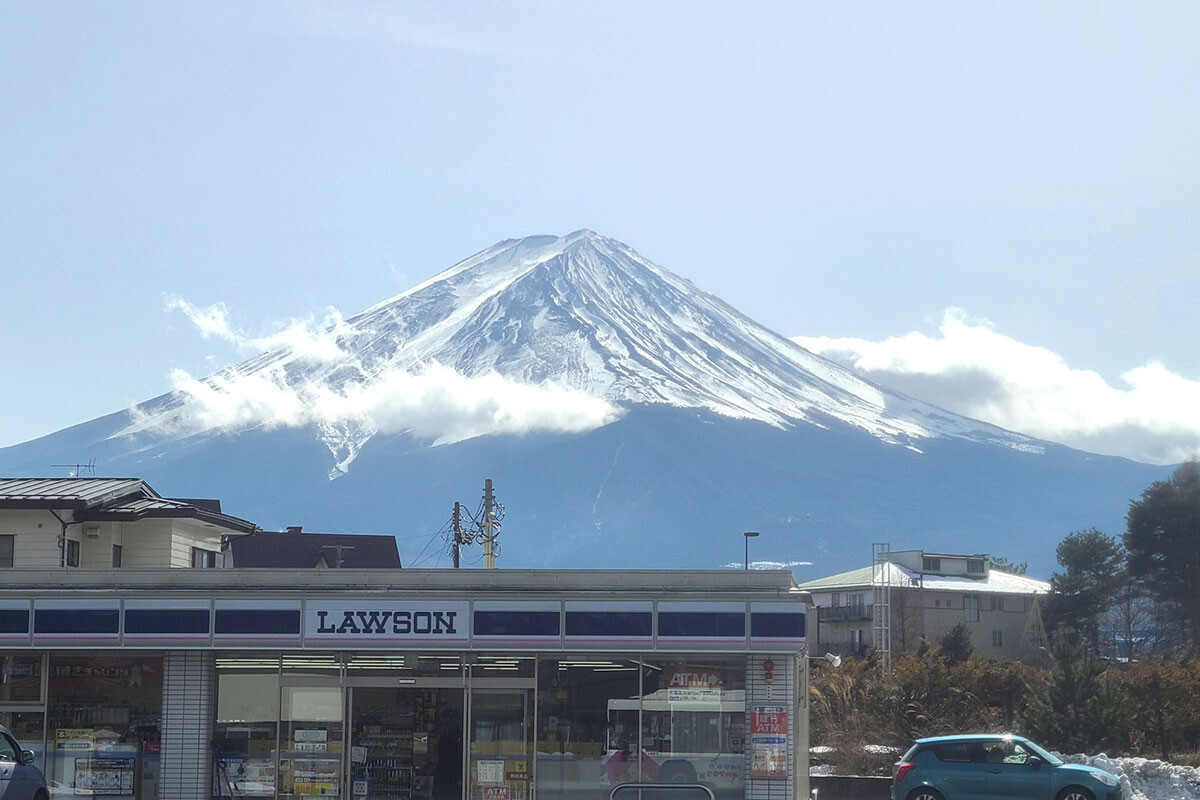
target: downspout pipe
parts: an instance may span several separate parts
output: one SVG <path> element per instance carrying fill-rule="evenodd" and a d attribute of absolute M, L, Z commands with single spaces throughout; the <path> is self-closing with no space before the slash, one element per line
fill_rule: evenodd
<path fill-rule="evenodd" d="M 47 509 L 56 519 L 61 525 L 59 540 L 60 554 L 60 568 L 66 568 L 66 556 L 67 530 L 69 525 L 81 523 L 78 521 L 68 521 L 63 519 L 55 509 Z"/>

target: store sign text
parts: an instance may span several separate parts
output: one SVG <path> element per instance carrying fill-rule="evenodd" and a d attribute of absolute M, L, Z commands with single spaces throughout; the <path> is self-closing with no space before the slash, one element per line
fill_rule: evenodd
<path fill-rule="evenodd" d="M 330 620 L 331 612 L 318 611 L 318 633 L 381 634 L 385 633 L 402 634 L 414 633 L 421 634 L 456 634 L 456 612 L 399 611 L 373 610 L 369 611 L 343 611 L 341 620 Z"/>
<path fill-rule="evenodd" d="M 407 637 L 437 639 L 465 638 L 469 606 L 465 603 L 410 603 L 398 608 L 389 608 L 384 605 L 372 603 L 350 603 L 330 604 L 309 602 L 307 613 L 306 634 L 313 637 L 361 638 L 365 639 Z"/>

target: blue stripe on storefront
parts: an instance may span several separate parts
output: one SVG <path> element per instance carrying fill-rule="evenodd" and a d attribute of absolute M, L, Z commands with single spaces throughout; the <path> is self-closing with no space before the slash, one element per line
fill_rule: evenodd
<path fill-rule="evenodd" d="M 36 609 L 34 619 L 34 633 L 39 635 L 52 634 L 115 634 L 119 633 L 120 613 L 118 609 L 73 608 L 69 609 L 59 608 L 55 609 Z"/>
<path fill-rule="evenodd" d="M 701 638 L 744 638 L 746 633 L 746 623 L 745 614 L 736 612 L 660 611 L 658 615 L 658 633 L 660 637 Z"/>
<path fill-rule="evenodd" d="M 215 614 L 215 623 L 214 628 L 216 636 L 227 635 L 245 635 L 284 634 L 299 636 L 301 627 L 301 615 L 299 610 L 229 609 L 216 609 Z"/>
<path fill-rule="evenodd" d="M 209 634 L 210 612 L 206 609 L 178 609 L 162 610 L 140 609 L 125 609 L 125 634 Z"/>

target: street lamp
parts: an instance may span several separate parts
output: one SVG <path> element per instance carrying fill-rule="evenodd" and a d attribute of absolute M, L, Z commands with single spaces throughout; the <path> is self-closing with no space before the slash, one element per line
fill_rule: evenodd
<path fill-rule="evenodd" d="M 756 537 L 760 535 L 758 531 L 744 531 L 745 551 L 744 570 L 748 570 L 748 548 L 749 538 Z"/>
<path fill-rule="evenodd" d="M 840 655 L 835 655 L 832 653 L 827 652 L 823 657 L 808 657 L 809 661 L 814 663 L 825 662 L 829 663 L 833 668 L 837 668 L 841 666 L 842 660 Z"/>

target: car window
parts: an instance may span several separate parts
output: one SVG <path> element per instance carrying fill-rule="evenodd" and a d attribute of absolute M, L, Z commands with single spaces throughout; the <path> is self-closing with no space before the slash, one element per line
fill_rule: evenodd
<path fill-rule="evenodd" d="M 1027 763 L 1030 753 L 1024 746 L 1016 742 L 1006 742 L 1003 762 L 1007 764 L 1023 764 Z"/>
<path fill-rule="evenodd" d="M 17 755 L 19 751 L 14 742 L 6 735 L 0 734 L 0 760 L 13 762 L 17 762 Z"/>
<path fill-rule="evenodd" d="M 1024 746 L 1034 755 L 1038 755 L 1047 763 L 1053 765 L 1060 765 L 1064 763 L 1063 761 L 1035 743 L 1031 742 L 1026 742 Z"/>
<path fill-rule="evenodd" d="M 959 763 L 982 762 L 984 758 L 982 749 L 977 742 L 954 742 L 933 747 L 934 752 L 938 759 L 944 762 L 955 762 Z"/>

